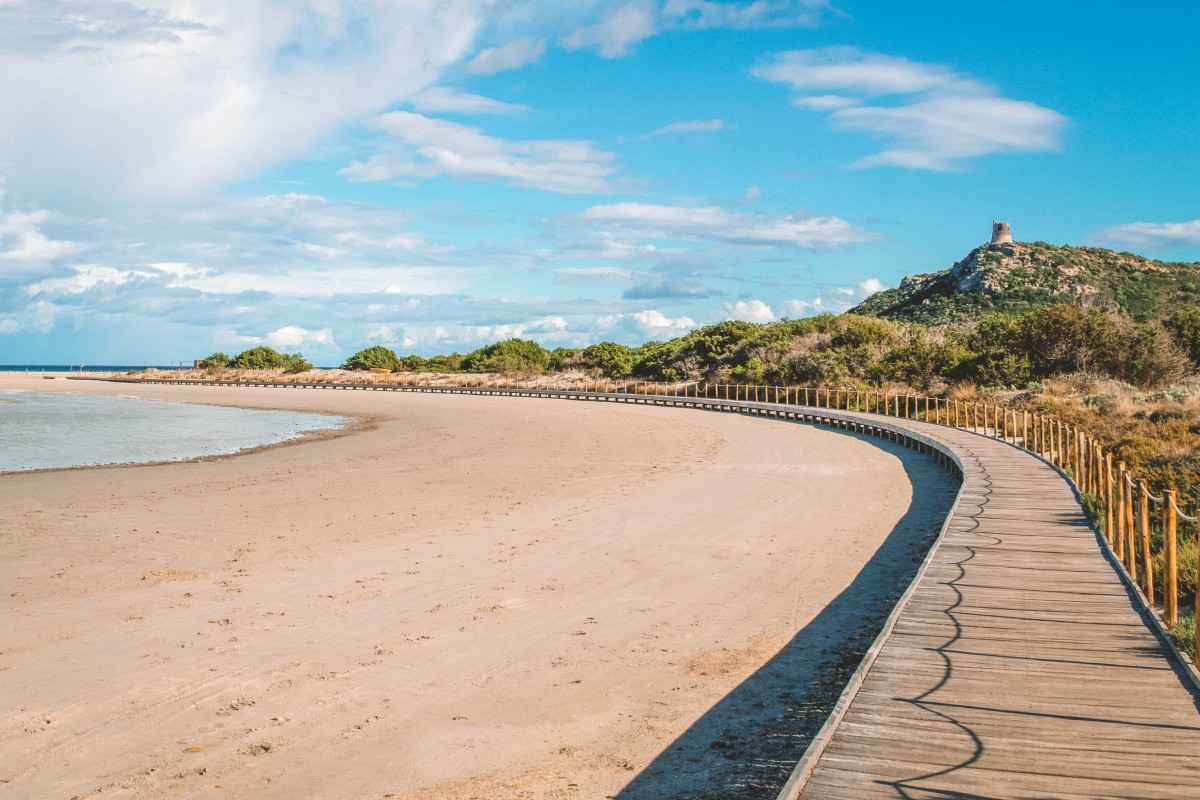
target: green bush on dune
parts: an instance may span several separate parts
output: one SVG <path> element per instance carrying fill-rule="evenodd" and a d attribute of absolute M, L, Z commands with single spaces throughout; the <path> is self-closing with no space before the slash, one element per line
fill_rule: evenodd
<path fill-rule="evenodd" d="M 216 352 L 200 361 L 198 365 L 201 369 L 212 371 L 217 371 L 225 368 L 229 366 L 232 360 L 228 355 L 222 352 Z"/>
<path fill-rule="evenodd" d="M 507 373 L 526 372 L 545 373 L 550 365 L 552 354 L 535 341 L 513 338 L 484 346 L 468 354 L 463 360 L 462 367 L 466 372 L 483 373 Z"/>
<path fill-rule="evenodd" d="M 363 349 L 348 358 L 346 362 L 342 365 L 342 369 L 364 371 L 374 369 L 384 369 L 392 371 L 400 371 L 405 367 L 396 353 L 389 348 L 377 345 Z"/>
<path fill-rule="evenodd" d="M 246 350 L 239 354 L 230 361 L 228 366 L 235 369 L 257 369 L 266 370 L 283 369 L 288 375 L 313 369 L 313 365 L 299 353 L 291 354 L 282 354 L 268 346 L 260 346 Z"/>

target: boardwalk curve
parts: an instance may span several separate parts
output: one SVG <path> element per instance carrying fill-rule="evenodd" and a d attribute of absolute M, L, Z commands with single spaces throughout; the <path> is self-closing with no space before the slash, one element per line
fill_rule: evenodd
<path fill-rule="evenodd" d="M 1195 671 L 1176 660 L 1139 601 L 1135 590 L 1114 568 L 1108 549 L 1084 516 L 1071 483 L 1054 466 L 1023 449 L 964 429 L 875 414 L 761 402 L 552 389 L 350 384 L 291 384 L 253 381 L 236 385 L 504 395 L 653 404 L 750 414 L 844 428 L 885 437 L 933 455 L 963 479 L 959 497 L 937 543 L 779 797 L 783 800 L 899 798 L 905 800 L 1012 798 L 1195 798 L 1200 792 L 1200 685 Z M 212 384 L 216 381 L 161 380 L 144 382 Z"/>
<path fill-rule="evenodd" d="M 931 429 L 962 465 L 963 487 L 940 541 L 883 635 L 870 666 L 807 754 L 780 798 L 1194 798 L 1200 790 L 1200 702 L 1190 674 L 1175 662 L 1111 564 L 1064 477 L 1041 459 L 1010 445 L 961 430 L 898 419 L 897 424 L 917 430 Z"/>

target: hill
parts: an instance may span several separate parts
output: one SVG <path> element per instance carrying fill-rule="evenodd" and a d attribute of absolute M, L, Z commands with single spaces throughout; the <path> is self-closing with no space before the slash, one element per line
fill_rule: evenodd
<path fill-rule="evenodd" d="M 900 287 L 876 293 L 849 312 L 935 326 L 970 321 L 998 312 L 1019 315 L 1051 304 L 1074 303 L 1092 307 L 1119 309 L 1140 323 L 1163 318 L 1181 308 L 1200 303 L 1200 263 L 1164 263 L 1129 253 L 1090 247 L 1056 246 L 1042 242 L 1009 242 L 982 245 L 947 270 L 903 278 Z"/>

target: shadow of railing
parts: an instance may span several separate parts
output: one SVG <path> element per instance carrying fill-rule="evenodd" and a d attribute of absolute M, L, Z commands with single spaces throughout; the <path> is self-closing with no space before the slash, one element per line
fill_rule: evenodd
<path fill-rule="evenodd" d="M 953 505 L 958 482 L 929 459 L 899 445 L 854 433 L 838 433 L 864 439 L 900 458 L 914 491 L 913 501 L 888 536 L 847 587 L 765 664 L 704 714 L 613 797 L 619 800 L 756 800 L 775 797 L 789 777 L 796 763 L 830 714 L 849 679 L 915 575 Z"/>

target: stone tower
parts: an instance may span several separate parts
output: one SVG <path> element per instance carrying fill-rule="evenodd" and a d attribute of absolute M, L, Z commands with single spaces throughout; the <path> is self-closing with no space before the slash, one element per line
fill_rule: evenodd
<path fill-rule="evenodd" d="M 992 230 L 991 243 L 1012 243 L 1013 241 L 1010 231 L 1009 223 L 1001 221 L 993 221 L 992 226 Z"/>

